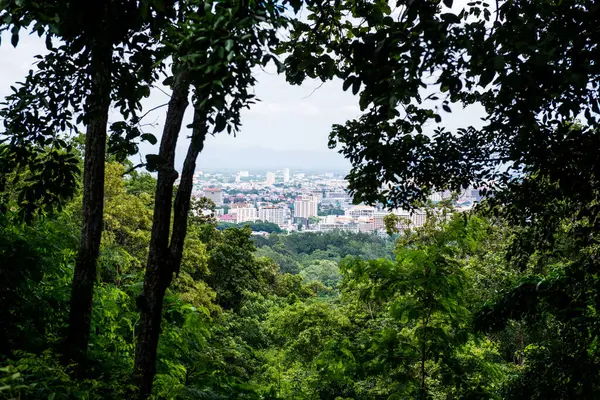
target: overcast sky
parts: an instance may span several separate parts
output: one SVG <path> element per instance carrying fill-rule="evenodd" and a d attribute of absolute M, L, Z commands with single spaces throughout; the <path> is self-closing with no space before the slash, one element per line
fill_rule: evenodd
<path fill-rule="evenodd" d="M 327 148 L 328 137 L 332 124 L 342 123 L 359 115 L 357 100 L 350 92 L 343 92 L 339 81 L 328 82 L 318 89 L 319 82 L 309 81 L 298 87 L 287 84 L 282 76 L 257 70 L 258 83 L 255 88 L 255 94 L 262 101 L 243 113 L 242 120 L 243 128 L 236 138 L 223 133 L 207 139 L 206 147 L 199 159 L 199 168 L 222 167 L 240 168 L 246 164 L 250 168 L 280 168 L 287 167 L 298 168 L 302 166 L 331 169 L 349 167 L 349 163 L 334 151 Z M 36 36 L 22 35 L 17 49 L 12 47 L 9 36 L 4 33 L 0 47 L 0 99 L 10 92 L 10 85 L 24 77 L 29 69 L 34 68 L 34 55 L 46 53 L 44 43 Z M 482 114 L 480 109 L 456 110 L 450 115 L 444 116 L 444 125 L 450 129 L 471 124 L 477 124 Z M 146 117 L 145 122 L 158 124 L 155 128 L 146 128 L 159 138 L 166 109 L 162 108 Z M 168 97 L 159 91 L 154 91 L 144 103 L 146 109 L 168 102 Z M 187 144 L 185 137 L 188 133 L 185 128 L 178 146 L 178 164 L 182 162 Z M 158 149 L 144 144 L 141 154 L 156 153 Z M 187 112 L 185 126 L 191 121 L 191 112 Z M 113 113 L 111 120 L 118 120 L 118 115 Z"/>

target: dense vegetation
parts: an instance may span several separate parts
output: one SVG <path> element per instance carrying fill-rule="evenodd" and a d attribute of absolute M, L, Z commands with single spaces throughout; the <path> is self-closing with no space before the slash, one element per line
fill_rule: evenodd
<path fill-rule="evenodd" d="M 468 221 L 457 217 L 441 231 L 434 221 L 426 229 L 404 237 L 397 245 L 397 261 L 393 261 L 391 240 L 370 235 L 345 233 L 276 235 L 251 239 L 250 230 L 234 228 L 218 231 L 213 222 L 191 218 L 181 269 L 165 299 L 164 328 L 159 348 L 155 395 L 168 398 L 293 398 L 371 398 L 396 393 L 401 386 L 415 395 L 420 390 L 419 347 L 427 346 L 428 385 L 422 390 L 488 390 L 503 379 L 493 371 L 510 368 L 510 361 L 502 359 L 495 344 L 469 333 L 470 316 L 478 310 L 488 282 L 481 277 L 486 264 L 481 259 L 488 237 L 489 226 L 475 216 Z M 68 316 L 69 292 L 77 241 L 73 234 L 81 216 L 76 199 L 61 212 L 28 225 L 16 223 L 15 214 L 7 213 L 2 223 L 2 281 L 13 283 L 2 287 L 2 330 L 3 396 L 49 397 L 128 398 L 137 315 L 135 302 L 140 293 L 152 212 L 152 189 L 145 174 L 121 177 L 127 167 L 116 163 L 107 164 L 105 225 L 99 259 L 89 356 L 91 365 L 88 379 L 77 381 L 70 377 L 70 367 L 61 365 L 62 337 Z M 424 261 L 407 252 L 407 243 L 440 248 L 438 257 L 455 259 L 449 269 L 440 268 L 430 279 L 432 305 L 427 298 L 412 298 L 421 284 L 403 286 L 404 274 L 421 275 Z M 485 362 L 484 370 L 460 364 L 477 381 L 461 389 L 443 385 L 441 369 L 450 367 L 433 361 L 442 351 L 463 352 L 463 364 Z M 437 331 L 425 342 L 418 341 L 423 313 L 431 313 L 431 327 L 461 330 L 443 335 Z M 458 336 L 456 348 L 439 349 L 450 337 Z M 386 362 L 390 350 L 406 362 Z M 467 261 L 467 254 L 478 254 L 479 259 Z M 424 242 L 440 234 L 433 246 Z M 471 284 L 465 279 L 481 280 L 480 286 Z M 493 284 L 498 290 L 509 278 Z M 449 281 L 438 288 L 440 276 Z M 410 250 L 427 254 L 429 249 Z"/>
<path fill-rule="evenodd" d="M 435 208 L 425 227 L 406 231 L 394 239 L 348 232 L 280 234 L 252 237 L 249 228 L 216 229 L 216 222 L 191 215 L 181 268 L 166 296 L 154 391 L 156 398 L 286 398 L 359 399 L 407 397 L 417 398 L 546 398 L 560 389 L 563 398 L 582 394 L 585 384 L 594 389 L 596 376 L 583 373 L 599 366 L 590 355 L 591 338 L 578 334 L 583 303 L 575 308 L 568 298 L 573 291 L 570 274 L 578 255 L 572 253 L 575 245 L 566 232 L 549 256 L 539 253 L 523 266 L 511 262 L 517 231 L 501 220 L 474 214 L 453 214 L 449 209 Z M 1 228 L 2 282 L 12 282 L 2 287 L 2 397 L 49 398 L 128 398 L 130 392 L 137 312 L 151 223 L 153 180 L 146 174 L 133 173 L 122 177 L 128 167 L 114 162 L 107 164 L 105 228 L 102 237 L 91 326 L 88 378 L 79 381 L 71 375 L 72 366 L 61 364 L 62 336 L 68 320 L 69 291 L 77 245 L 76 229 L 81 214 L 78 198 L 67 204 L 64 210 L 25 226 L 10 210 L 3 218 Z"/>
<path fill-rule="evenodd" d="M 217 228 L 221 230 L 229 228 L 249 226 L 253 232 L 276 233 L 281 233 L 282 229 L 276 224 L 270 222 L 258 221 L 253 222 L 249 222 L 237 224 L 233 223 L 226 222 L 222 222 L 218 224 Z"/>
<path fill-rule="evenodd" d="M 43 399 L 97 398 L 320 399 L 596 399 L 600 390 L 600 310 L 598 143 L 600 70 L 598 64 L 600 6 L 594 0 L 467 2 L 398 0 L 392 8 L 388 1 L 326 0 L 305 1 L 99 0 L 86 4 L 70 1 L 0 0 L 0 32 L 9 32 L 14 47 L 23 31 L 35 32 L 46 41 L 48 51 L 2 103 L 0 142 L 0 398 Z M 214 218 L 203 213 L 211 203 L 191 200 L 194 167 L 208 134 L 236 133 L 241 127 L 240 111 L 254 103 L 255 69 L 272 63 L 294 85 L 308 79 L 338 79 L 358 97 L 362 115 L 332 128 L 330 147 L 338 147 L 354 166 L 347 179 L 356 201 L 410 209 L 427 207 L 428 221 L 422 228 L 399 231 L 392 217 L 385 220 L 391 238 L 343 233 L 252 236 L 250 226 L 218 229 Z M 158 152 L 136 167 L 126 160 L 138 152 L 138 141 L 159 142 L 144 129 L 141 101 L 160 81 L 171 90 Z M 472 185 L 485 188 L 486 199 L 473 212 L 454 214 L 445 203 L 434 209 L 424 203 L 431 191 L 463 189 Z M 454 133 L 442 126 L 447 112 L 464 105 L 482 105 L 487 115 L 479 126 L 462 126 Z M 180 175 L 174 168 L 175 152 L 187 107 L 192 106 L 191 140 Z M 119 116 L 108 124 L 111 107 Z M 157 179 L 137 169 L 157 172 Z"/>

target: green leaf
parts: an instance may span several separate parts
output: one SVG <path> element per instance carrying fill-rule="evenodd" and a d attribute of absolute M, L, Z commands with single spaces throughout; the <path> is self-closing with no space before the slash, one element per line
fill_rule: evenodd
<path fill-rule="evenodd" d="M 144 141 L 146 141 L 153 145 L 155 145 L 157 142 L 157 138 L 152 134 L 146 133 L 141 135 L 141 139 Z"/>
<path fill-rule="evenodd" d="M 498 71 L 503 71 L 505 67 L 505 60 L 503 56 L 501 55 L 499 55 L 495 57 L 493 62 L 494 64 L 494 68 Z"/>
<path fill-rule="evenodd" d="M 491 83 L 495 75 L 495 70 L 491 68 L 486 68 L 488 69 L 485 69 L 481 76 L 479 83 L 479 85 L 485 88 L 487 85 Z"/>
<path fill-rule="evenodd" d="M 348 77 L 343 83 L 343 87 L 342 85 L 343 91 L 347 91 L 348 89 L 352 84 L 355 78 L 356 77 L 350 76 L 352 77 Z"/>
<path fill-rule="evenodd" d="M 353 83 L 352 86 L 352 91 L 354 95 L 355 95 L 359 92 L 361 84 L 361 82 L 359 78 L 356 78 Z"/>
<path fill-rule="evenodd" d="M 214 128 L 214 132 L 217 133 L 222 132 L 225 128 L 226 124 L 226 120 L 224 116 L 222 114 L 218 114 L 220 115 L 217 115 Z"/>
<path fill-rule="evenodd" d="M 15 31 L 14 28 L 11 37 L 11 45 L 12 43 L 13 47 L 17 47 L 19 41 L 19 37 L 18 30 Z"/>
<path fill-rule="evenodd" d="M 443 0 L 443 3 L 446 7 L 451 8 L 453 4 L 453 0 Z"/>

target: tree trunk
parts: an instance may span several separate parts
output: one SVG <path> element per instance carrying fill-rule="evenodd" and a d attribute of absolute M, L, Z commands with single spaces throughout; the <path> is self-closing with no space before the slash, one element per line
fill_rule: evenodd
<path fill-rule="evenodd" d="M 195 108 L 194 113 L 192 139 L 184 163 L 180 182 L 176 196 L 174 210 L 174 219 L 170 247 L 170 253 L 174 269 L 178 274 L 181 263 L 184 243 L 187 232 L 187 225 L 190 208 L 191 195 L 193 186 L 193 177 L 195 170 L 197 157 L 203 148 L 207 133 L 206 119 L 207 117 L 206 112 L 200 108 Z"/>
<path fill-rule="evenodd" d="M 66 361 L 76 363 L 80 372 L 85 369 L 90 329 L 94 283 L 96 279 L 96 264 L 99 253 L 103 219 L 105 152 L 107 133 L 108 114 L 110 105 L 112 50 L 110 44 L 95 47 L 91 51 L 91 93 L 88 98 L 85 111 L 87 128 L 86 135 L 84 165 L 82 210 L 82 227 L 72 286 L 68 332 L 65 349 Z"/>
<path fill-rule="evenodd" d="M 144 298 L 142 302 L 142 323 L 136 351 L 136 376 L 139 389 L 138 399 L 145 399 L 150 396 L 154 377 L 156 370 L 156 357 L 162 319 L 162 311 L 165 292 L 172 280 L 173 274 L 178 272 L 180 267 L 184 243 L 187 232 L 187 224 L 196 160 L 203 147 L 206 136 L 206 114 L 197 108 L 194 115 L 192 142 L 188 150 L 184 164 L 180 183 L 175 200 L 173 227 L 170 246 L 168 242 L 169 226 L 161 217 L 155 217 L 154 221 L 161 220 L 161 225 L 156 227 L 156 235 L 161 238 L 160 248 L 151 248 L 150 253 L 156 255 L 154 259 L 149 259 L 144 285 Z M 160 212 L 167 212 L 167 206 L 165 202 Z M 172 194 L 174 179 L 170 184 L 170 193 Z M 169 223 L 171 207 L 169 202 L 168 209 Z M 167 181 L 165 181 L 165 193 L 167 190 Z M 155 206 L 155 213 L 159 210 Z"/>
<path fill-rule="evenodd" d="M 138 389 L 138 395 L 140 399 L 145 399 L 150 396 L 156 368 L 157 349 L 162 315 L 163 299 L 167 288 L 171 282 L 173 269 L 169 252 L 169 239 L 172 205 L 173 186 L 178 174 L 174 168 L 175 154 L 175 149 L 188 101 L 189 87 L 183 73 L 177 73 L 168 109 L 159 151 L 160 163 L 158 174 L 153 220 L 148 261 L 144 281 L 143 293 L 138 300 L 141 315 L 138 339 L 136 347 L 134 370 L 134 379 Z"/>

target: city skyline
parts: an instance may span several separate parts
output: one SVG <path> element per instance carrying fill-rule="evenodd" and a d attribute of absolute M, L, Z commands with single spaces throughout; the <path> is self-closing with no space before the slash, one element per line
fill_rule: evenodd
<path fill-rule="evenodd" d="M 298 231 L 324 232 L 335 230 L 370 233 L 381 235 L 387 235 L 384 220 L 387 215 L 394 214 L 399 217 L 397 224 L 399 229 L 422 226 L 426 220 L 426 211 L 419 209 L 410 211 L 399 209 L 388 210 L 383 204 L 354 204 L 343 175 L 326 170 L 319 172 L 307 173 L 293 170 L 287 167 L 259 173 L 255 173 L 248 170 L 211 172 L 198 171 L 194 176 L 193 197 L 206 197 L 212 200 L 216 206 L 214 213 L 219 223 L 260 224 L 251 228 L 260 234 L 265 222 L 275 225 L 278 229 L 289 232 Z M 466 189 L 454 202 L 455 209 L 460 210 L 470 209 L 481 197 L 476 189 Z M 431 193 L 430 199 L 433 204 L 452 197 L 450 192 Z"/>

